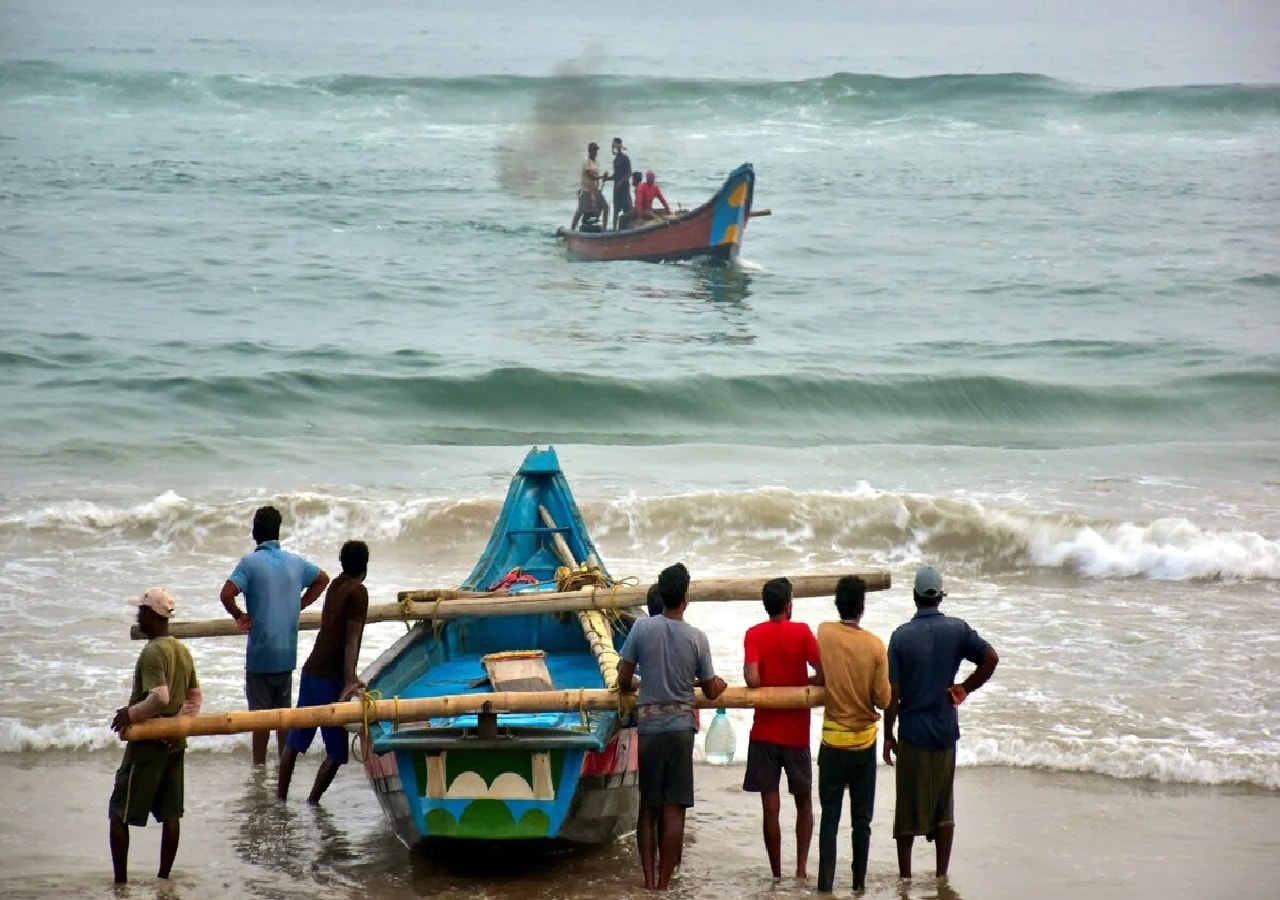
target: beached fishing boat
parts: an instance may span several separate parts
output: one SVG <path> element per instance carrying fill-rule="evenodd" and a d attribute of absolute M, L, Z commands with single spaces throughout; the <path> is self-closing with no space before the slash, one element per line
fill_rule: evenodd
<path fill-rule="evenodd" d="M 435 839 L 606 842 L 634 829 L 638 805 L 637 777 L 638 749 L 633 723 L 612 710 L 458 715 L 409 724 L 382 721 L 367 723 L 365 773 L 398 835 L 410 847 Z M 401 699 L 505 691 L 616 687 L 616 653 L 637 610 L 625 610 L 611 617 L 600 611 L 455 618 L 440 622 L 420 621 L 362 675 L 370 692 Z M 556 590 L 558 569 L 562 588 L 570 569 L 599 559 L 553 449 L 531 450 L 513 479 L 487 547 L 461 588 L 485 592 L 501 584 L 518 596 Z M 601 566 L 597 573 L 573 573 L 578 580 L 609 579 Z"/>
<path fill-rule="evenodd" d="M 725 261 L 735 259 L 739 254 L 748 220 L 753 217 L 752 206 L 755 175 L 751 164 L 747 163 L 734 170 L 712 198 L 694 210 L 631 228 L 615 231 L 573 231 L 561 228 L 557 234 L 571 254 L 582 259 L 601 261 L 631 260 L 665 262 L 698 259 Z M 766 210 L 754 215 L 768 214 Z"/>

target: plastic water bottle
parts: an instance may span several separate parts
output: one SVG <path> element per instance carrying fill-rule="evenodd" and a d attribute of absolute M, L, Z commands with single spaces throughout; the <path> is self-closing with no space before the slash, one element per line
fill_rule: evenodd
<path fill-rule="evenodd" d="M 736 748 L 736 737 L 733 725 L 727 714 L 725 709 L 721 708 L 717 712 L 707 731 L 704 747 L 705 757 L 708 763 L 716 765 L 726 765 L 733 761 Z"/>

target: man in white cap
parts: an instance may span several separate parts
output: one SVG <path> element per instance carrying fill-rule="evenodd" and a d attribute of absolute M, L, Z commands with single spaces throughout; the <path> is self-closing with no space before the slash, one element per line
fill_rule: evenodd
<path fill-rule="evenodd" d="M 915 836 L 920 835 L 936 844 L 937 877 L 947 876 L 954 833 L 953 791 L 956 747 L 960 736 L 957 707 L 992 676 L 999 661 L 996 651 L 963 620 L 943 615 L 938 608 L 945 593 L 941 576 L 931 565 L 919 568 L 914 585 L 915 616 L 895 630 L 888 645 L 888 664 L 891 698 L 884 714 L 883 760 L 892 767 L 897 756 L 894 833 L 900 877 L 911 878 L 911 854 Z M 962 661 L 968 660 L 977 666 L 962 683 L 953 683 Z M 902 729 L 895 740 L 894 725 L 900 717 Z"/>
<path fill-rule="evenodd" d="M 159 878 L 168 879 L 177 851 L 183 810 L 185 741 L 138 740 L 128 741 L 109 802 L 109 840 L 116 883 L 126 883 L 130 825 L 144 828 L 149 813 L 162 825 Z M 149 639 L 137 659 L 129 705 L 118 709 L 110 725 L 121 740 L 128 740 L 129 725 L 157 717 L 198 715 L 202 698 L 192 657 L 186 646 L 167 632 L 176 605 L 173 597 L 165 588 L 154 587 L 128 602 L 138 608 L 138 627 Z"/>

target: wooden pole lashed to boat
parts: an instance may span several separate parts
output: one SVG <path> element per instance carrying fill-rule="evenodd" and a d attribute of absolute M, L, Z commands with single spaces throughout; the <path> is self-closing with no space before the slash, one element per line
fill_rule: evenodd
<path fill-rule="evenodd" d="M 575 614 L 599 669 L 606 689 L 617 691 L 619 655 L 613 645 L 612 631 L 603 613 L 597 610 L 577 610 Z M 579 569 L 581 564 L 576 559 L 563 535 L 558 530 L 552 532 L 552 541 L 555 552 L 562 564 L 571 569 Z M 553 516 L 544 505 L 539 504 L 538 511 L 543 524 L 552 529 L 558 528 Z"/>
<path fill-rule="evenodd" d="M 187 717 L 157 718 L 131 725 L 126 733 L 127 740 L 167 740 L 191 737 L 344 725 L 365 722 L 410 723 L 445 717 L 486 713 L 568 712 L 611 710 L 630 712 L 637 696 L 600 689 L 465 694 L 413 699 L 386 699 L 348 702 L 298 708 L 212 713 Z M 821 686 L 760 688 L 730 687 L 713 702 L 698 694 L 696 705 L 701 708 L 797 709 L 823 705 L 825 694 Z"/>
<path fill-rule="evenodd" d="M 611 587 L 597 587 L 567 592 L 483 593 L 444 589 L 434 589 L 399 592 L 399 603 L 370 605 L 366 622 L 445 620 L 472 616 L 485 617 L 578 611 L 592 609 L 605 611 L 645 605 L 649 583 Z M 765 577 L 748 577 L 696 580 L 691 583 L 687 596 L 690 602 L 759 601 Z M 796 599 L 833 596 L 838 579 L 848 575 L 861 577 L 868 591 L 887 590 L 891 585 L 890 573 L 883 570 L 863 570 L 824 575 L 790 575 Z M 171 622 L 168 633 L 181 639 L 240 635 L 235 622 L 229 618 Z M 321 612 L 305 612 L 300 615 L 299 630 L 314 630 L 320 627 Z M 135 639 L 146 639 L 135 625 L 130 635 Z"/>

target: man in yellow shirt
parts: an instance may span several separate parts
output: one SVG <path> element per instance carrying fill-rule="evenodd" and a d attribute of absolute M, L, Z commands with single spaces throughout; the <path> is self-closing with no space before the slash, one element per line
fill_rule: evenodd
<path fill-rule="evenodd" d="M 832 892 L 837 858 L 836 844 L 845 790 L 849 792 L 851 804 L 854 891 L 865 890 L 876 781 L 876 741 L 879 712 L 887 706 L 891 696 L 886 649 L 882 640 L 859 626 L 865 607 L 865 583 L 857 576 L 846 576 L 837 583 L 835 601 L 840 621 L 820 624 L 817 637 L 826 692 L 822 737 L 818 758 L 818 792 L 821 809 L 819 848 L 818 891 Z"/>

